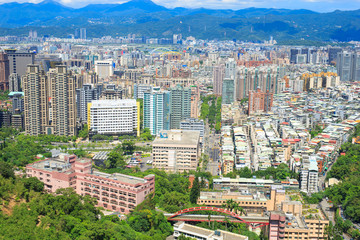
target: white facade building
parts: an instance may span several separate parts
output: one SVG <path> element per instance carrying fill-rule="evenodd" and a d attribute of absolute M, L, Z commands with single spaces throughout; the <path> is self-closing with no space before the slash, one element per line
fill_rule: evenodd
<path fill-rule="evenodd" d="M 95 71 L 99 78 L 106 78 L 113 75 L 114 74 L 113 61 L 111 60 L 103 60 L 101 61 L 95 61 Z"/>
<path fill-rule="evenodd" d="M 118 134 L 133 134 L 137 132 L 138 128 L 138 109 L 137 104 L 135 99 L 122 99 L 118 100 L 97 100 L 90 103 L 89 104 L 90 115 L 88 121 L 90 131 L 99 134 L 115 135 Z"/>

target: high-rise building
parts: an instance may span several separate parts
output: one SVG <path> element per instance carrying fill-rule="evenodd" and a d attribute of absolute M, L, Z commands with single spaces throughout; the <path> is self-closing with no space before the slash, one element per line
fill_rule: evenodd
<path fill-rule="evenodd" d="M 171 104 L 170 125 L 170 129 L 179 129 L 180 127 L 180 122 L 185 119 L 190 118 L 191 114 L 191 89 L 189 88 L 185 88 L 179 85 L 174 88 L 171 88 Z"/>
<path fill-rule="evenodd" d="M 76 112 L 75 89 L 75 82 L 74 77 L 67 72 L 66 66 L 58 66 L 46 75 L 40 69 L 39 65 L 28 65 L 27 74 L 22 77 L 24 93 L 25 130 L 27 134 L 32 135 L 46 134 L 67 135 L 76 135 Z"/>
<path fill-rule="evenodd" d="M 231 58 L 226 62 L 225 67 L 225 74 L 224 78 L 231 79 L 235 79 L 236 75 L 236 63 L 234 59 L 232 58 Z"/>
<path fill-rule="evenodd" d="M 291 49 L 290 52 L 290 63 L 294 63 L 295 65 L 296 61 L 297 54 L 300 54 L 301 52 L 301 50 L 299 49 Z"/>
<path fill-rule="evenodd" d="M 16 73 L 21 77 L 26 74 L 27 74 L 27 66 L 30 64 L 34 64 L 35 54 L 36 53 L 28 52 L 19 52 L 14 49 L 5 50 L 8 56 L 9 62 L 10 71 L 9 74 Z"/>
<path fill-rule="evenodd" d="M 22 92 L 10 92 L 9 95 L 8 95 L 12 102 L 12 113 L 15 114 L 17 112 L 22 113 L 24 110 L 24 93 Z"/>
<path fill-rule="evenodd" d="M 268 91 L 264 92 L 259 89 L 258 87 L 257 91 L 252 90 L 250 91 L 249 92 L 248 109 L 248 113 L 249 115 L 255 113 L 263 112 L 267 112 L 271 111 L 271 109 L 273 101 L 273 94 Z"/>
<path fill-rule="evenodd" d="M 86 28 L 80 28 L 80 37 L 79 35 L 80 39 L 81 39 L 85 40 L 87 37 L 86 32 Z"/>
<path fill-rule="evenodd" d="M 114 70 L 113 65 L 114 64 L 112 60 L 104 60 L 100 61 L 95 61 L 95 72 L 98 76 L 100 78 L 106 78 L 113 75 L 114 74 Z"/>
<path fill-rule="evenodd" d="M 10 72 L 8 55 L 5 53 L 0 53 L 0 90 L 4 91 L 9 89 L 9 76 Z"/>
<path fill-rule="evenodd" d="M 48 77 L 48 83 L 52 91 L 51 94 L 51 106 L 52 118 L 50 118 L 50 124 L 53 126 L 53 130 L 52 134 L 67 136 L 70 135 L 76 135 L 76 107 L 75 84 L 75 80 L 74 76 L 70 75 L 67 70 L 67 67 L 63 65 L 56 67 L 53 75 Z M 48 130 L 49 134 L 49 127 Z"/>
<path fill-rule="evenodd" d="M 118 135 L 139 135 L 138 110 L 138 105 L 135 99 L 123 99 L 121 100 L 95 100 L 88 104 L 88 126 L 90 130 L 91 134 Z"/>
<path fill-rule="evenodd" d="M 21 87 L 21 77 L 16 73 L 12 73 L 11 75 L 10 73 L 9 80 L 9 91 L 12 92 L 20 92 L 22 90 Z"/>
<path fill-rule="evenodd" d="M 340 77 L 341 82 L 342 81 L 360 81 L 360 52 L 352 52 L 342 51 L 344 52 L 339 52 L 337 56 L 337 72 Z"/>
<path fill-rule="evenodd" d="M 192 85 L 191 87 L 190 85 L 191 95 L 191 110 L 190 117 L 193 118 L 197 118 L 199 117 L 200 99 L 200 90 L 198 86 L 194 85 Z"/>
<path fill-rule="evenodd" d="M 143 99 L 144 97 L 144 93 L 146 92 L 150 92 L 151 94 L 153 87 L 153 86 L 149 84 L 134 84 L 134 99 Z"/>
<path fill-rule="evenodd" d="M 339 52 L 337 56 L 337 72 L 340 77 L 340 80 L 343 81 L 350 81 L 351 79 L 351 73 L 352 63 L 351 65 L 352 59 L 352 55 L 350 52 L 342 51 L 344 52 Z"/>
<path fill-rule="evenodd" d="M 236 88 L 236 99 L 239 100 L 248 97 L 249 91 L 252 90 L 256 90 L 260 87 L 261 91 L 268 91 L 274 94 L 278 94 L 281 90 L 283 85 L 282 83 L 280 70 L 282 69 L 276 66 L 274 67 L 268 67 L 262 66 L 264 67 L 259 67 L 255 68 L 255 67 L 248 68 L 244 67 L 240 67 L 237 69 Z"/>
<path fill-rule="evenodd" d="M 166 91 L 160 92 L 162 91 L 156 91 L 152 93 L 148 92 L 144 92 L 144 100 L 143 104 L 144 120 L 143 127 L 149 129 L 152 135 L 158 135 L 161 130 L 169 130 L 170 124 L 170 92 Z"/>
<path fill-rule="evenodd" d="M 93 88 L 91 84 L 84 84 L 82 88 L 76 90 L 76 95 L 77 113 L 77 117 L 80 121 L 81 122 L 87 122 L 88 118 L 88 103 L 90 103 L 94 100 L 98 100 L 99 98 L 98 92 L 96 88 Z"/>
<path fill-rule="evenodd" d="M 351 80 L 354 81 L 360 81 L 360 52 L 357 52 L 352 54 L 351 76 Z"/>
<path fill-rule="evenodd" d="M 39 135 L 44 133 L 45 126 L 48 124 L 48 105 L 46 81 L 46 77 L 40 69 L 39 65 L 28 65 L 27 70 L 27 74 L 22 77 L 23 86 L 24 94 L 24 102 L 25 124 L 25 130 L 27 134 L 32 135 Z"/>
<path fill-rule="evenodd" d="M 225 70 L 224 65 L 219 65 L 221 66 L 215 66 L 213 69 L 213 88 L 214 94 L 218 96 L 222 95 L 222 86 L 225 73 Z"/>
<path fill-rule="evenodd" d="M 222 103 L 225 104 L 230 104 L 234 102 L 235 84 L 235 83 L 234 79 L 226 78 L 223 80 L 222 93 Z"/>
<path fill-rule="evenodd" d="M 337 59 L 337 54 L 343 50 L 340 48 L 329 48 L 328 51 L 328 63 L 331 64 L 334 60 L 336 63 Z"/>

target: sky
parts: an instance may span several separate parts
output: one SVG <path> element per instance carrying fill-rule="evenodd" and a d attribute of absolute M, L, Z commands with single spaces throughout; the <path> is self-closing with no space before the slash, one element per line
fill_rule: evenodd
<path fill-rule="evenodd" d="M 157 4 L 170 8 L 180 7 L 193 8 L 197 8 L 201 7 L 213 9 L 234 9 L 234 10 L 252 7 L 265 8 L 276 8 L 299 9 L 307 9 L 319 12 L 328 12 L 336 10 L 351 10 L 360 9 L 360 0 L 152 0 Z M 89 4 L 116 3 L 123 3 L 127 0 L 56 0 L 67 6 L 73 7 L 75 8 L 82 7 Z M 16 0 L 19 2 L 30 2 L 37 3 L 43 0 Z M 0 0 L 0 3 L 12 2 L 15 0 Z"/>

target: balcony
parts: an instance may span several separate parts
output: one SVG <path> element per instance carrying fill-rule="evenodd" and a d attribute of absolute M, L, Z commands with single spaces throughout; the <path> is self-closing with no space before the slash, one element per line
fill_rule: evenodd
<path fill-rule="evenodd" d="M 109 194 L 105 192 L 101 192 L 103 193 L 100 195 L 104 196 L 109 197 Z"/>
<path fill-rule="evenodd" d="M 118 190 L 112 189 L 110 189 L 110 192 L 113 193 L 118 193 Z"/>
<path fill-rule="evenodd" d="M 110 197 L 116 199 L 118 199 L 117 195 L 113 194 L 110 194 Z"/>

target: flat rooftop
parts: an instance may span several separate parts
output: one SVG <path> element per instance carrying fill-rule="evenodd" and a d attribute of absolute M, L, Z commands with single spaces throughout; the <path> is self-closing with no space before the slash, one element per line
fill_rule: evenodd
<path fill-rule="evenodd" d="M 36 162 L 32 164 L 29 165 L 32 167 L 40 170 L 44 170 L 52 172 L 67 172 L 67 170 L 70 174 L 72 171 L 68 171 L 71 169 L 71 164 L 66 162 L 63 160 L 59 158 L 52 158 L 54 159 L 49 159 L 41 161 Z"/>
<path fill-rule="evenodd" d="M 242 200 L 246 201 L 253 200 L 262 201 L 266 201 L 267 199 L 264 194 L 259 192 L 255 193 L 252 193 L 244 194 L 240 192 L 201 192 L 200 195 L 199 199 L 202 200 L 227 200 L 231 199 L 236 200 Z"/>
<path fill-rule="evenodd" d="M 187 131 L 179 130 L 164 130 L 160 132 L 160 136 L 157 136 L 153 143 L 153 147 L 155 145 L 198 145 L 200 137 L 200 132 L 198 131 L 193 131 L 185 130 Z"/>
<path fill-rule="evenodd" d="M 109 179 L 127 183 L 135 185 L 138 184 L 142 184 L 148 182 L 145 179 L 131 176 L 118 173 L 116 173 L 110 174 L 97 171 L 95 171 L 90 175 L 92 175 Z"/>
<path fill-rule="evenodd" d="M 216 230 L 216 231 L 203 228 L 184 223 L 185 222 L 178 222 L 173 226 L 181 232 L 193 233 L 195 235 L 208 238 L 208 239 L 212 239 L 216 232 L 220 235 L 217 236 L 222 236 L 223 238 L 221 239 L 226 240 L 248 240 L 248 237 L 246 236 L 241 235 L 221 230 Z"/>

